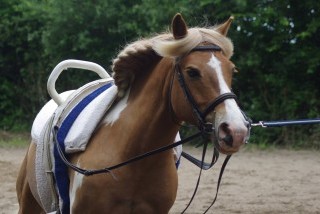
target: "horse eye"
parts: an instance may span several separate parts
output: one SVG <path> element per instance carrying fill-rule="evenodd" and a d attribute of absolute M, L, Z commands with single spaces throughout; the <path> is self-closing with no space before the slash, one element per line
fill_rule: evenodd
<path fill-rule="evenodd" d="M 187 71 L 187 72 L 189 76 L 189 77 L 193 78 L 197 78 L 201 77 L 199 70 L 198 70 L 194 68 L 189 68 Z"/>

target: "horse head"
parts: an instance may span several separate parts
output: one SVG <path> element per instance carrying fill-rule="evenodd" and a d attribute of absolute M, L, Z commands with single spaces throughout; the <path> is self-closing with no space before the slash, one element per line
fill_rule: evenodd
<path fill-rule="evenodd" d="M 157 42 L 154 49 L 161 55 L 175 58 L 174 73 L 172 78 L 171 93 L 171 102 L 172 110 L 176 118 L 180 121 L 185 121 L 197 125 L 201 129 L 208 124 L 212 124 L 213 131 L 211 137 L 219 151 L 225 154 L 231 154 L 238 151 L 241 146 L 249 139 L 249 124 L 244 115 L 237 104 L 235 95 L 231 91 L 232 78 L 234 73 L 237 72 L 235 65 L 230 61 L 233 51 L 233 46 L 231 41 L 226 36 L 233 18 L 232 17 L 223 24 L 210 29 L 204 28 L 188 28 L 181 15 L 177 13 L 172 22 L 172 30 L 173 38 L 165 42 Z"/>

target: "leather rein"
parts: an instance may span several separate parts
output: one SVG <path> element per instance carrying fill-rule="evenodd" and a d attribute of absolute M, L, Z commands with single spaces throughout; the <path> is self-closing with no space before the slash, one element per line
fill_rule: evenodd
<path fill-rule="evenodd" d="M 55 126 L 53 130 L 53 135 L 54 141 L 57 146 L 57 150 L 60 157 L 66 166 L 79 173 L 88 176 L 105 173 L 110 173 L 116 180 L 116 178 L 111 171 L 145 158 L 168 150 L 191 141 L 196 138 L 202 137 L 203 141 L 203 148 L 201 160 L 199 160 L 184 152 L 182 152 L 182 156 L 187 159 L 200 168 L 200 170 L 196 186 L 193 194 L 186 208 L 181 212 L 183 213 L 187 210 L 196 194 L 200 181 L 202 170 L 208 170 L 217 162 L 219 155 L 217 148 L 219 145 L 215 142 L 213 155 L 211 163 L 204 162 L 210 135 L 211 136 L 215 134 L 214 125 L 205 121 L 205 117 L 217 107 L 221 103 L 227 99 L 238 99 L 234 93 L 225 93 L 219 96 L 206 107 L 204 111 L 200 110 L 193 97 L 190 90 L 187 85 L 180 66 L 181 57 L 177 57 L 175 65 L 175 74 L 177 75 L 179 84 L 183 91 L 185 96 L 192 108 L 193 113 L 197 119 L 199 132 L 174 143 L 136 156 L 118 164 L 100 169 L 85 169 L 78 167 L 70 162 L 57 140 L 57 135 L 59 127 Z M 216 200 L 221 180 L 225 167 L 230 159 L 231 155 L 228 155 L 225 160 L 221 168 L 217 185 L 216 194 L 214 200 L 204 213 L 205 213 L 209 210 Z M 197 46 L 189 52 L 198 51 L 222 51 L 221 47 L 214 45 L 208 45 L 204 46 Z"/>

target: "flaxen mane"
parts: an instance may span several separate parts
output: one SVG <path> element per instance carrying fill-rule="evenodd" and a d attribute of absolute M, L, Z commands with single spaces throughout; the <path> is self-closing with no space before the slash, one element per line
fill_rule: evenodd
<path fill-rule="evenodd" d="M 229 59 L 233 53 L 233 45 L 230 39 L 222 35 L 216 30 L 219 26 L 212 28 L 192 28 L 188 30 L 188 34 L 184 38 L 177 40 L 173 39 L 172 34 L 165 33 L 149 39 L 144 39 L 131 43 L 124 48 L 113 61 L 112 69 L 114 73 L 113 75 L 119 90 L 119 97 L 123 96 L 125 92 L 128 88 L 135 75 L 140 71 L 146 69 L 153 61 L 162 57 L 177 57 L 185 54 L 198 45 L 205 42 L 217 45 L 221 47 L 224 54 Z"/>

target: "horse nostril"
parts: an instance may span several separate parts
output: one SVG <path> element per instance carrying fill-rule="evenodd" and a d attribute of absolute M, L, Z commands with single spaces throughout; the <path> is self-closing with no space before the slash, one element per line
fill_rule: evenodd
<path fill-rule="evenodd" d="M 233 137 L 230 129 L 228 124 L 226 123 L 222 123 L 219 128 L 219 139 L 226 143 L 226 145 L 230 146 L 231 148 L 233 145 Z"/>
<path fill-rule="evenodd" d="M 228 146 L 232 147 L 233 145 L 233 137 L 230 135 L 225 136 L 224 138 L 220 139 L 225 142 Z"/>

